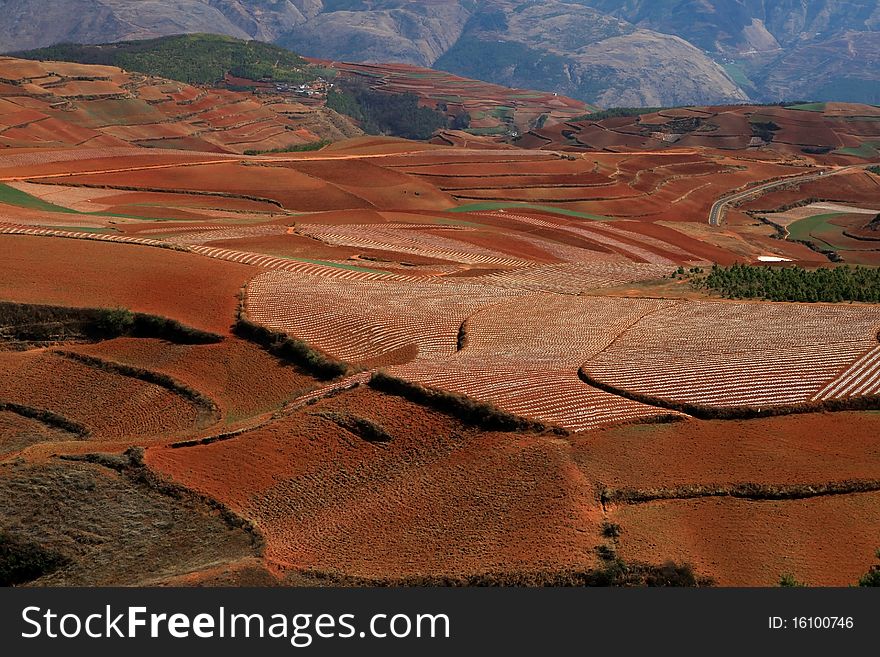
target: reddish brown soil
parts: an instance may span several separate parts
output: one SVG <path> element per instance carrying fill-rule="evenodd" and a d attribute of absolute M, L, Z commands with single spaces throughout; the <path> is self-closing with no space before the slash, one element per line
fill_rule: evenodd
<path fill-rule="evenodd" d="M 620 228 L 640 234 L 660 239 L 670 244 L 674 244 L 689 252 L 710 262 L 716 262 L 721 265 L 728 265 L 736 261 L 736 257 L 732 254 L 711 244 L 687 236 L 673 229 L 650 222 L 622 221 L 614 223 Z"/>
<path fill-rule="evenodd" d="M 669 559 L 691 563 L 699 573 L 711 576 L 721 586 L 775 586 L 783 574 L 790 574 L 812 586 L 845 586 L 855 584 L 875 561 L 874 554 L 877 548 L 877 528 L 880 524 L 880 493 L 823 497 L 792 501 L 751 501 L 725 498 L 682 501 L 665 501 L 616 508 L 610 517 L 621 526 L 619 553 L 624 559 L 643 559 L 654 562 Z"/>
<path fill-rule="evenodd" d="M 626 426 L 597 431 L 576 445 L 577 463 L 604 485 L 616 488 L 656 489 L 698 484 L 730 484 L 758 482 L 772 484 L 810 484 L 853 479 L 880 479 L 880 413 L 834 413 L 801 415 L 744 421 L 693 421 L 663 425 Z"/>
<path fill-rule="evenodd" d="M 17 452 L 37 443 L 77 440 L 78 436 L 27 417 L 8 411 L 0 411 L 0 457 L 12 453 Z"/>
<path fill-rule="evenodd" d="M 34 352 L 0 352 L 0 398 L 24 406 L 47 410 L 87 427 L 95 440 L 136 440 L 177 433 L 183 434 L 200 429 L 198 409 L 182 396 L 164 388 L 135 378 L 101 370 L 50 353 Z"/>
<path fill-rule="evenodd" d="M 373 577 L 454 574 L 492 570 L 535 570 L 592 566 L 601 512 L 582 473 L 571 463 L 565 442 L 553 438 L 502 434 L 474 434 L 446 417 L 394 398 L 361 389 L 320 403 L 268 427 L 233 440 L 198 448 L 147 450 L 148 465 L 183 484 L 216 497 L 254 520 L 267 539 L 267 560 L 277 568 L 319 569 Z M 394 438 L 387 446 L 372 445 L 314 414 L 325 411 L 355 413 L 383 426 Z"/>
<path fill-rule="evenodd" d="M 0 279 L 0 298 L 12 301 L 85 307 L 124 307 L 133 310 L 172 318 L 194 327 L 221 333 L 227 332 L 235 318 L 240 288 L 259 270 L 252 267 L 159 248 L 80 240 L 6 235 L 0 237 L 0 256 L 3 262 L 3 275 Z"/>
<path fill-rule="evenodd" d="M 323 384 L 292 366 L 286 365 L 252 343 L 230 337 L 220 343 L 207 345 L 178 345 L 159 340 L 122 338 L 93 345 L 79 346 L 71 350 L 166 374 L 207 396 L 217 402 L 228 424 L 276 409 L 285 403 Z"/>
<path fill-rule="evenodd" d="M 845 202 L 856 204 L 864 203 L 870 208 L 880 197 L 880 178 L 864 172 L 855 172 L 801 184 L 795 189 L 788 189 L 771 192 L 754 201 L 741 205 L 742 209 L 751 211 L 774 210 L 782 207 L 801 203 L 806 199 L 814 199 Z"/>

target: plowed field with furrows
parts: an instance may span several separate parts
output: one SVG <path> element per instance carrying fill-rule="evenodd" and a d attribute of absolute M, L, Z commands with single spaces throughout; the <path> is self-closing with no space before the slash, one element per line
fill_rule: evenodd
<path fill-rule="evenodd" d="M 675 304 L 669 301 L 624 299 L 577 298 L 547 294 L 507 300 L 469 316 L 465 325 L 465 347 L 443 361 L 418 361 L 389 369 L 393 375 L 491 402 L 508 411 L 578 431 L 610 423 L 666 415 L 666 411 L 603 392 L 583 383 L 577 376 L 578 362 L 606 348 L 619 334 L 641 318 Z"/>
<path fill-rule="evenodd" d="M 607 393 L 584 384 L 573 369 L 557 370 L 539 367 L 526 361 L 519 367 L 506 363 L 496 365 L 489 361 L 479 360 L 455 359 L 456 362 L 415 361 L 411 363 L 388 368 L 393 375 L 431 387 L 461 394 L 490 403 L 508 412 L 574 431 L 583 431 L 609 424 L 653 418 L 674 413 Z"/>
<path fill-rule="evenodd" d="M 0 458 L 39 443 L 51 443 L 82 439 L 81 436 L 44 422 L 8 410 L 0 410 Z"/>
<path fill-rule="evenodd" d="M 564 225 L 552 223 L 542 219 L 520 215 L 508 215 L 503 216 L 512 218 L 523 223 L 530 224 L 565 232 L 582 237 L 588 240 L 613 249 L 634 260 L 660 265 L 669 266 L 674 265 L 675 261 L 632 243 L 628 243 L 615 238 L 607 231 L 600 228 L 594 228 L 592 223 L 588 227 Z M 633 240 L 637 239 L 634 235 Z"/>
<path fill-rule="evenodd" d="M 603 352 L 587 360 L 582 369 L 591 378 L 619 389 L 652 397 L 707 406 L 767 406 L 796 404 L 818 399 L 866 394 L 876 389 L 877 332 L 880 327 L 880 310 L 872 307 L 848 307 L 821 305 L 719 303 L 687 302 L 673 308 L 660 310 L 633 325 Z"/>
<path fill-rule="evenodd" d="M 389 228 L 384 225 L 326 225 L 309 224 L 298 226 L 297 232 L 333 245 L 366 248 L 434 258 L 467 264 L 487 264 L 503 266 L 521 266 L 529 263 L 524 260 L 510 257 L 503 253 L 439 235 L 410 229 Z"/>
<path fill-rule="evenodd" d="M 319 276 L 335 279 L 355 281 L 384 280 L 418 280 L 413 278 L 351 266 L 323 264 L 278 257 L 257 253 L 232 250 L 206 246 L 192 246 L 187 249 L 194 253 L 222 260 L 250 265 L 266 269 L 299 273 L 308 276 Z"/>
<path fill-rule="evenodd" d="M 46 237 L 58 237 L 74 239 L 105 241 L 158 247 L 167 246 L 165 241 L 108 234 L 97 234 L 78 231 L 71 231 L 23 226 L 11 224 L 0 223 L 0 234 L 37 236 Z"/>
<path fill-rule="evenodd" d="M 128 376 L 102 370 L 49 353 L 40 352 L 0 353 L 0 399 L 25 406 L 46 410 L 85 426 L 94 440 L 113 440 L 157 437 L 170 434 L 185 434 L 199 429 L 199 409 L 187 399 L 163 387 Z"/>
<path fill-rule="evenodd" d="M 360 388 L 305 408 L 273 424 L 230 441 L 186 449 L 148 449 L 146 459 L 150 467 L 184 485 L 224 501 L 234 510 L 254 520 L 267 542 L 266 559 L 278 569 L 318 569 L 372 577 L 528 570 L 538 567 L 589 567 L 596 560 L 593 551 L 602 515 L 590 481 L 572 463 L 567 442 L 542 436 L 474 432 L 451 418 L 396 397 L 382 395 L 368 388 Z M 351 413 L 384 428 L 392 438 L 386 445 L 371 444 L 318 414 Z"/>
<path fill-rule="evenodd" d="M 867 396 L 880 394 L 880 345 L 862 357 L 813 397 L 818 400 L 836 399 L 862 395 Z"/>
<path fill-rule="evenodd" d="M 228 337 L 220 343 L 203 345 L 181 345 L 153 339 L 118 338 L 92 345 L 78 345 L 73 351 L 165 374 L 182 383 L 206 395 L 217 403 L 227 424 L 279 408 L 293 399 L 319 386 L 318 381 L 295 368 L 283 363 L 256 345 L 233 337 Z"/>
<path fill-rule="evenodd" d="M 253 321 L 303 340 L 337 358 L 353 362 L 370 360 L 409 345 L 416 345 L 421 359 L 455 352 L 461 322 L 474 311 L 523 292 L 459 283 L 410 282 L 358 280 L 307 276 L 300 273 L 273 271 L 258 276 L 249 283 L 247 290 L 246 312 Z"/>
<path fill-rule="evenodd" d="M 287 227 L 272 225 L 266 226 L 255 226 L 233 227 L 217 226 L 207 230 L 177 234 L 163 239 L 168 243 L 183 245 L 201 245 L 216 241 L 287 234 Z"/>

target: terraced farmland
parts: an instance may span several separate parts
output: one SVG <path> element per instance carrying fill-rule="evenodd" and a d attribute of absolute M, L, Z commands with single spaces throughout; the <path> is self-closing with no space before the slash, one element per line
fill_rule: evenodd
<path fill-rule="evenodd" d="M 811 401 L 872 393 L 876 390 L 877 348 L 880 312 L 874 307 L 851 308 L 825 305 L 710 303 L 694 302 L 659 311 L 633 325 L 608 349 L 583 363 L 583 372 L 591 379 L 621 391 L 665 401 L 711 407 L 767 407 L 804 404 Z"/>
<path fill-rule="evenodd" d="M 849 585 L 872 564 L 880 484 L 880 309 L 875 305 L 730 301 L 694 283 L 711 263 L 781 267 L 828 264 L 824 253 L 782 238 L 785 227 L 822 214 L 806 235 L 869 261 L 876 257 L 878 178 L 860 156 L 876 125 L 871 108 L 828 104 L 811 113 L 783 107 L 677 108 L 635 117 L 572 121 L 583 108 L 547 94 L 523 94 L 403 66 L 339 65 L 392 91 L 413 91 L 424 104 L 473 113 L 472 133 L 443 129 L 426 142 L 364 136 L 343 121 L 320 133 L 325 111 L 267 95 L 184 85 L 105 68 L 0 60 L 0 279 L 0 323 L 0 506 L 24 538 L 58 547 L 72 564 L 32 583 L 254 584 L 411 583 L 420 581 L 554 583 L 603 567 L 597 547 L 649 568 L 678 559 L 721 584 L 773 585 L 784 570 L 812 584 Z M 753 188 L 761 192 L 728 207 L 723 227 L 706 221 L 717 201 Z M 320 139 L 336 141 L 318 151 L 245 155 L 242 151 L 294 147 Z"/>

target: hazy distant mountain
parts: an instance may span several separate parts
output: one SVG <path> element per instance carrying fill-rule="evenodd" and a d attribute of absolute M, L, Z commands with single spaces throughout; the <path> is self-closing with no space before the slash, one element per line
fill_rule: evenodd
<path fill-rule="evenodd" d="M 276 42 L 309 56 L 358 61 L 400 61 L 436 67 L 494 82 L 554 90 L 602 105 L 663 105 L 791 98 L 837 98 L 874 102 L 880 67 L 880 11 L 876 0 L 483 0 L 0 0 L 0 50 L 9 51 L 48 45 L 62 41 L 88 43 L 151 37 L 184 32 L 211 32 Z"/>
<path fill-rule="evenodd" d="M 691 0 L 589 0 L 584 3 L 641 26 L 680 36 L 709 53 L 723 59 L 743 86 L 760 99 L 806 98 L 821 100 L 849 100 L 880 103 L 880 2 L 875 0 Z"/>

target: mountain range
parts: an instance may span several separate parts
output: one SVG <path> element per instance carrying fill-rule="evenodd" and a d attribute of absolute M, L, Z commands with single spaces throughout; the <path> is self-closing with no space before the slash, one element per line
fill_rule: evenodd
<path fill-rule="evenodd" d="M 646 106 L 810 99 L 880 103 L 880 3 L 872 0 L 597 0 L 0 0 L 4 20 L 0 27 L 0 51 L 10 52 L 65 42 L 97 43 L 191 32 L 208 32 L 273 42 L 305 55 L 333 60 L 412 63 L 507 85 L 554 91 L 604 106 Z"/>

